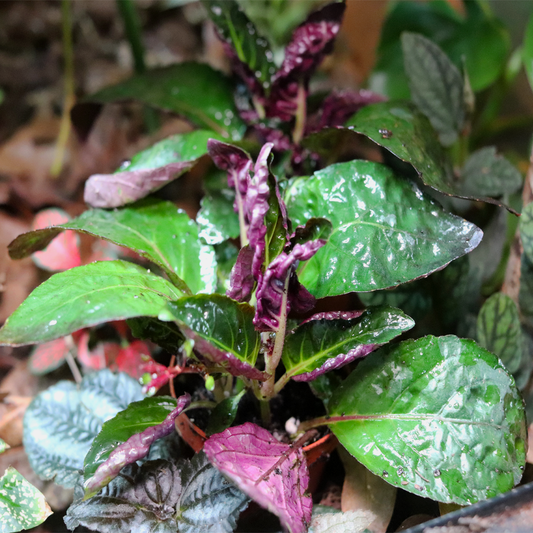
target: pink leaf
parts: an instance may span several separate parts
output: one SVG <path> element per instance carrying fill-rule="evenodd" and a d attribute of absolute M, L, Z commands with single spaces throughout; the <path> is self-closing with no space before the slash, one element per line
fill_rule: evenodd
<path fill-rule="evenodd" d="M 136 340 L 125 348 L 120 349 L 115 360 L 115 365 L 118 371 L 124 372 L 136 379 L 138 379 L 144 374 L 142 365 L 151 359 L 149 347 L 146 343 L 140 340 Z"/>
<path fill-rule="evenodd" d="M 64 231 L 55 237 L 44 250 L 32 254 L 32 258 L 37 266 L 45 270 L 52 271 L 61 271 L 70 269 L 82 265 L 79 248 L 79 238 L 74 231 Z M 32 230 L 42 229 L 47 227 L 61 224 L 71 220 L 67 213 L 60 209 L 56 208 L 50 208 L 39 212 L 34 219 L 32 226 Z"/>
<path fill-rule="evenodd" d="M 54 370 L 63 364 L 68 353 L 69 349 L 65 338 L 63 337 L 37 346 L 32 352 L 29 361 L 29 367 L 31 372 L 36 375 L 40 375 L 45 374 Z"/>
<path fill-rule="evenodd" d="M 305 533 L 311 521 L 312 507 L 311 497 L 306 494 L 309 481 L 309 475 L 303 451 L 279 442 L 266 430 L 252 423 L 246 423 L 240 426 L 232 427 L 221 433 L 213 435 L 205 442 L 204 450 L 212 464 L 229 478 L 247 495 L 279 517 L 284 528 L 291 533 Z"/>

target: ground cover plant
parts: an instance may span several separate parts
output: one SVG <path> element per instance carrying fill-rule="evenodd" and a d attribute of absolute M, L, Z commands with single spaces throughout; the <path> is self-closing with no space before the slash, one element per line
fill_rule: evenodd
<path fill-rule="evenodd" d="M 531 370 L 529 321 L 533 212 L 526 206 L 520 223 L 524 250 L 519 303 L 500 290 L 508 257 L 489 275 L 482 270 L 483 231 L 459 212 L 490 230 L 489 218 L 504 217 L 508 223 L 507 254 L 511 253 L 523 180 L 518 170 L 493 147 L 479 144 L 474 134 L 499 92 L 477 112 L 474 94 L 516 73 L 505 31 L 477 2 L 467 2 L 465 19 L 438 2 L 427 4 L 400 3 L 389 13 L 371 86 L 382 84 L 385 94 L 370 90 L 310 93 L 310 81 L 323 58 L 332 51 L 346 5 L 338 1 L 312 12 L 293 32 L 279 64 L 269 43 L 235 1 L 203 1 L 232 64 L 231 78 L 204 64 L 188 62 L 140 74 L 97 93 L 73 109 L 73 120 L 88 116 L 105 103 L 128 98 L 181 114 L 195 126 L 194 131 L 169 137 L 133 157 L 112 174 L 94 174 L 85 185 L 86 212 L 73 220 L 56 211 L 46 213 L 47 222 L 16 238 L 9 247 L 12 258 L 29 257 L 55 273 L 33 291 L 0 330 L 0 343 L 11 345 L 38 344 L 30 359 L 33 371 L 43 374 L 68 361 L 79 382 L 61 381 L 36 396 L 24 416 L 24 446 L 36 474 L 76 491 L 64 521 L 70 530 L 80 525 L 102 532 L 232 531 L 251 500 L 277 516 L 284 530 L 295 533 L 345 527 L 385 531 L 392 511 L 373 506 L 358 514 L 330 512 L 316 502 L 316 464 L 339 444 L 347 473 L 360 469 L 354 477 L 377 476 L 380 483 L 447 504 L 468 505 L 510 490 L 522 478 L 527 452 L 526 415 L 520 390 L 528 386 Z M 36 512 L 20 517 L 20 494 L 29 495 L 14 471 L 1 478 L 0 510 L 10 521 L 1 531 L 17 531 L 45 520 L 49 510 L 39 494 L 31 494 Z M 156 192 L 203 161 L 205 195 L 195 221 Z M 467 52 L 472 29 L 491 36 L 492 69 L 477 69 Z M 82 265 L 74 231 L 130 250 L 125 258 L 111 247 Z M 449 40 L 432 40 L 428 25 L 404 26 L 417 10 L 447 23 Z M 114 342 L 89 340 L 94 328 L 108 322 Z M 303 415 L 296 408 L 298 394 L 317 399 Z M 166 366 L 156 359 L 155 345 L 174 357 Z M 480 306 L 481 282 L 491 296 Z M 157 393 L 168 385 L 171 396 Z M 73 352 L 85 373 L 81 376 Z"/>

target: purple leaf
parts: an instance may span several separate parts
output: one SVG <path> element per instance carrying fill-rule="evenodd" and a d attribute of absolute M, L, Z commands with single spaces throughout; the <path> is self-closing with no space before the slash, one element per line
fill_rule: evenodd
<path fill-rule="evenodd" d="M 345 8 L 344 3 L 332 3 L 313 13 L 295 31 L 290 42 L 285 49 L 285 58 L 280 68 L 273 78 L 271 91 L 266 108 L 267 116 L 280 118 L 285 121 L 290 120 L 295 114 L 297 106 L 298 87 L 302 82 L 307 89 L 308 81 L 325 55 L 332 51 L 334 40 L 340 28 L 342 18 Z"/>
<path fill-rule="evenodd" d="M 252 161 L 249 155 L 243 150 L 233 145 L 218 141 L 214 139 L 209 139 L 207 144 L 208 152 L 214 163 L 220 169 L 228 172 L 228 183 L 229 187 L 235 187 L 243 197 L 246 193 L 250 178 L 250 171 L 252 167 Z"/>
<path fill-rule="evenodd" d="M 240 302 L 249 302 L 255 282 L 252 272 L 252 264 L 254 253 L 252 249 L 247 245 L 240 250 L 235 264 L 231 272 L 230 283 L 230 287 L 226 294 L 229 297 Z"/>
<path fill-rule="evenodd" d="M 95 494 L 117 476 L 122 468 L 127 465 L 135 462 L 144 457 L 148 454 L 150 447 L 156 440 L 164 437 L 172 433 L 175 429 L 175 420 L 184 409 L 190 404 L 191 398 L 188 393 L 178 398 L 176 408 L 170 412 L 163 422 L 133 435 L 113 450 L 106 461 L 99 465 L 94 475 L 85 482 L 85 499 Z"/>
<path fill-rule="evenodd" d="M 289 253 L 283 252 L 274 259 L 268 266 L 264 274 L 258 281 L 258 287 L 256 292 L 257 302 L 256 313 L 254 319 L 254 325 L 261 331 L 274 331 L 278 329 L 280 316 L 283 311 L 283 299 L 284 289 L 288 278 L 290 275 L 286 308 L 286 314 L 290 312 L 291 306 L 295 306 L 295 310 L 302 312 L 310 310 L 314 304 L 314 298 L 298 281 L 294 272 L 299 261 L 308 260 L 315 254 L 317 250 L 326 244 L 326 240 L 318 239 L 302 244 L 296 244 Z"/>
<path fill-rule="evenodd" d="M 306 533 L 311 520 L 312 500 L 306 493 L 309 481 L 309 475 L 305 458 L 301 448 L 295 450 L 289 445 L 278 442 L 268 431 L 252 423 L 246 423 L 240 426 L 232 427 L 221 433 L 212 436 L 205 442 L 204 451 L 213 465 L 229 478 L 246 494 L 262 506 L 279 517 L 284 528 L 291 533 Z"/>
<path fill-rule="evenodd" d="M 369 90 L 362 89 L 358 91 L 334 91 L 325 98 L 320 107 L 320 110 L 308 119 L 306 127 L 306 135 L 319 131 L 324 128 L 341 126 L 355 113 L 361 108 L 367 105 L 387 100 L 382 96 Z"/>
<path fill-rule="evenodd" d="M 84 194 L 84 201 L 89 205 L 96 208 L 108 208 L 117 207 L 134 202 L 145 197 L 189 170 L 196 164 L 196 160 L 172 163 L 158 168 L 148 169 L 140 169 L 112 174 L 94 174 L 86 182 Z"/>
<path fill-rule="evenodd" d="M 265 216 L 269 209 L 270 188 L 268 182 L 270 172 L 268 166 L 268 161 L 273 145 L 272 143 L 267 143 L 262 148 L 255 164 L 254 169 L 254 176 L 251 180 L 244 201 L 244 209 L 245 219 L 248 224 L 248 228 L 247 235 L 250 247 L 254 254 L 252 264 L 252 273 L 256 279 L 260 278 L 262 266 L 264 259 L 264 253 L 266 245 L 265 238 L 267 231 L 267 227 L 265 223 Z"/>
<path fill-rule="evenodd" d="M 318 376 L 339 368 L 349 363 L 358 358 L 364 357 L 381 346 L 381 344 L 362 344 L 344 354 L 339 355 L 326 361 L 322 366 L 310 372 L 305 373 L 293 376 L 292 377 L 293 381 L 306 382 L 315 380 Z"/>

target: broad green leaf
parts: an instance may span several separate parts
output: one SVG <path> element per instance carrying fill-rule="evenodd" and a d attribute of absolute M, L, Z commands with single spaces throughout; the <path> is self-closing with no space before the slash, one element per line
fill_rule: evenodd
<path fill-rule="evenodd" d="M 520 234 L 524 252 L 530 262 L 533 262 L 533 203 L 528 203 L 523 209 L 522 214 L 520 218 Z"/>
<path fill-rule="evenodd" d="M 520 173 L 504 158 L 496 156 L 494 148 L 485 148 L 473 154 L 463 169 L 463 177 L 468 181 L 464 184 L 455 179 L 450 158 L 441 145 L 428 119 L 410 102 L 383 102 L 365 106 L 346 122 L 345 127 L 352 131 L 365 135 L 403 161 L 412 164 L 423 183 L 444 194 L 502 205 L 502 203 L 484 196 L 495 196 L 514 191 L 521 183 Z M 323 136 L 327 135 L 327 131 L 316 135 L 315 143 Z M 475 157 L 478 152 L 481 157 Z M 487 180 L 493 183 L 491 187 Z"/>
<path fill-rule="evenodd" d="M 0 439 L 0 453 L 2 453 L 11 447 L 4 441 L 5 440 Z"/>
<path fill-rule="evenodd" d="M 78 104 L 73 110 L 72 118 L 75 123 L 78 116 L 84 112 L 82 106 L 87 106 L 87 102 L 102 104 L 133 99 L 149 105 L 180 114 L 198 127 L 212 130 L 226 138 L 237 140 L 241 138 L 246 127 L 239 116 L 233 97 L 233 86 L 229 78 L 205 64 L 186 62 L 170 66 L 151 70 L 143 74 L 137 74 L 123 82 L 103 89 L 85 99 L 85 103 Z"/>
<path fill-rule="evenodd" d="M 518 369 L 513 374 L 517 388 L 523 392 L 529 382 L 533 368 L 533 338 L 526 328 L 522 328 L 522 355 L 520 365 Z"/>
<path fill-rule="evenodd" d="M 508 296 L 502 293 L 495 293 L 482 306 L 477 319 L 477 336 L 479 344 L 499 357 L 509 372 L 512 373 L 518 370 L 522 357 L 522 348 L 523 344 L 519 313 L 515 302 Z"/>
<path fill-rule="evenodd" d="M 223 138 L 212 131 L 201 130 L 172 136 L 157 143 L 145 150 L 137 154 L 130 160 L 122 164 L 114 174 L 93 174 L 86 182 L 84 192 L 84 201 L 92 207 L 103 208 L 110 208 L 119 207 L 142 199 L 179 177 L 194 167 L 202 156 L 207 153 L 207 142 L 209 138 Z"/>
<path fill-rule="evenodd" d="M 357 358 L 359 350 L 366 348 L 359 356 L 363 356 L 406 331 L 414 327 L 414 321 L 399 310 L 392 308 L 382 307 L 365 310 L 361 316 L 350 320 L 338 319 L 324 319 L 316 320 L 310 319 L 286 336 L 282 358 L 287 373 L 290 377 L 312 372 L 332 364 L 339 358 L 347 359 L 342 364 L 349 362 L 351 353 Z M 328 370 L 324 369 L 322 373 Z"/>
<path fill-rule="evenodd" d="M 463 129 L 466 115 L 463 95 L 464 83 L 460 72 L 442 50 L 436 44 L 419 34 L 404 32 L 402 36 L 405 69 L 408 77 L 412 100 L 417 106 L 428 118 L 438 134 L 442 145 L 449 146 L 455 142 Z"/>
<path fill-rule="evenodd" d="M 232 425 L 236 417 L 239 404 L 243 396 L 247 392 L 244 388 L 242 391 L 235 395 L 225 399 L 220 402 L 211 413 L 206 431 L 206 435 L 210 436 L 223 431 Z"/>
<path fill-rule="evenodd" d="M 10 245 L 9 250 L 13 258 L 20 259 L 45 246 L 56 235 L 66 229 L 72 230 L 102 238 L 115 244 L 129 248 L 161 267 L 178 289 L 186 293 L 212 292 L 216 285 L 216 260 L 214 250 L 199 241 L 197 224 L 190 219 L 186 213 L 170 202 L 149 198 L 130 206 L 113 210 L 93 209 L 85 212 L 79 217 L 62 225 L 20 235 Z"/>
<path fill-rule="evenodd" d="M 201 0 L 207 10 L 208 15 L 215 24 L 220 35 L 234 50 L 238 59 L 248 67 L 250 77 L 255 77 L 259 85 L 264 88 L 269 88 L 271 78 L 277 69 L 273 59 L 273 53 L 270 49 L 268 41 L 258 33 L 255 26 L 235 0 Z"/>
<path fill-rule="evenodd" d="M 43 522 L 52 512 L 42 493 L 25 479 L 17 470 L 12 467 L 8 467 L 4 474 L 0 479 L 0 533 L 13 533 L 28 529 L 34 528 Z"/>
<path fill-rule="evenodd" d="M 69 334 L 79 329 L 114 320 L 119 320 L 139 316 L 157 316 L 168 301 L 178 299 L 182 294 L 171 283 L 134 264 L 122 261 L 104 261 L 78 267 L 68 271 L 56 274 L 36 288 L 14 313 L 8 318 L 0 331 L 0 344 L 13 345 L 33 344 L 49 341 Z"/>
<path fill-rule="evenodd" d="M 174 321 L 179 325 L 185 336 L 193 340 L 195 350 L 209 367 L 210 363 L 215 365 L 215 369 L 221 367 L 232 375 L 248 377 L 254 379 L 266 379 L 264 373 L 255 368 L 260 345 L 260 337 L 253 324 L 254 308 L 246 303 L 239 303 L 225 296 L 213 294 L 184 297 L 168 304 L 165 310 L 158 315 L 161 320 Z"/>
<path fill-rule="evenodd" d="M 149 340 L 162 348 L 171 354 L 177 354 L 185 339 L 179 328 L 175 324 L 161 321 L 153 317 L 134 317 L 127 320 L 127 323 L 134 337 L 143 340 Z"/>
<path fill-rule="evenodd" d="M 531 87 L 533 90 L 533 13 L 529 19 L 526 29 L 523 44 L 523 61 L 528 80 Z"/>
<path fill-rule="evenodd" d="M 533 263 L 525 253 L 523 253 L 521 259 L 521 270 L 519 296 L 519 305 L 522 316 L 525 322 L 529 327 L 533 327 Z"/>
<path fill-rule="evenodd" d="M 94 495 L 116 477 L 124 467 L 137 461 L 144 459 L 149 453 L 151 445 L 160 439 L 175 433 L 175 425 L 176 419 L 190 403 L 191 399 L 189 393 L 181 396 L 176 400 L 172 398 L 146 398 L 141 401 L 130 404 L 126 410 L 119 413 L 112 419 L 105 422 L 100 432 L 93 442 L 84 462 L 85 492 L 85 498 Z"/>
<path fill-rule="evenodd" d="M 522 183 L 522 176 L 518 169 L 504 157 L 497 154 L 495 147 L 484 147 L 471 154 L 465 163 L 461 171 L 461 177 L 463 181 L 462 188 L 463 194 L 470 196 L 482 195 L 495 196 L 499 196 L 508 193 L 513 193 L 521 187 Z"/>
<path fill-rule="evenodd" d="M 84 459 L 94 439 L 98 435 L 103 423 L 128 407 L 130 403 L 142 399 L 141 386 L 137 381 L 123 373 L 114 375 L 107 369 L 85 376 L 80 385 L 67 381 L 62 381 L 37 395 L 27 409 L 24 418 L 24 446 L 33 470 L 43 479 L 53 479 L 57 483 L 65 487 L 73 487 L 80 476 L 79 471 L 83 469 Z"/>
<path fill-rule="evenodd" d="M 440 501 L 466 505 L 508 491 L 520 480 L 525 461 L 526 447 L 526 428 L 523 402 L 513 380 L 495 356 L 471 340 L 448 336 L 438 338 L 430 336 L 385 348 L 365 359 L 334 394 L 328 405 L 331 428 L 343 446 L 363 464 L 390 483 L 411 492 Z"/>
<path fill-rule="evenodd" d="M 196 219 L 199 229 L 199 237 L 203 239 L 209 245 L 219 244 L 231 238 L 234 239 L 239 237 L 240 233 L 240 229 L 238 215 L 233 209 L 234 193 L 228 189 L 216 193 L 205 195 L 201 202 L 201 206 Z"/>
<path fill-rule="evenodd" d="M 286 192 L 288 214 L 294 225 L 302 225 L 311 217 L 325 217 L 333 224 L 333 230 L 328 243 L 300 268 L 299 279 L 314 296 L 319 298 L 357 291 L 370 291 L 391 287 L 424 276 L 443 267 L 451 261 L 469 252 L 479 244 L 483 233 L 474 225 L 446 212 L 413 184 L 394 175 L 387 166 L 367 161 L 356 160 L 332 165 L 315 173 L 311 178 L 296 179 Z"/>
<path fill-rule="evenodd" d="M 229 240 L 218 245 L 214 245 L 216 254 L 218 267 L 217 270 L 218 282 L 216 292 L 223 294 L 230 288 L 230 278 L 232 269 L 237 260 L 239 249 L 233 244 Z"/>
<path fill-rule="evenodd" d="M 223 477 L 221 473 L 209 463 L 204 453 L 200 451 L 191 461 L 161 460 L 147 461 L 140 466 L 135 463 L 124 468 L 123 475 L 116 478 L 97 495 L 84 501 L 82 488 L 77 487 L 74 502 L 67 511 L 65 522 L 70 531 L 81 525 L 103 533 L 153 532 L 158 533 L 195 533 L 199 531 L 215 531 L 219 533 L 233 533 L 239 513 L 247 506 L 248 498 Z"/>

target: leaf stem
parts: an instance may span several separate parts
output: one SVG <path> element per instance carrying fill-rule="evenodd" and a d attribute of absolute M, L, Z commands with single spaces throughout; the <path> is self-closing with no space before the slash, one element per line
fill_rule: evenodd
<path fill-rule="evenodd" d="M 296 117 L 295 126 L 293 132 L 293 142 L 298 145 L 302 140 L 305 128 L 306 122 L 306 115 L 307 111 L 306 100 L 307 92 L 304 86 L 303 82 L 300 82 L 298 87 L 297 102 Z"/>
<path fill-rule="evenodd" d="M 77 384 L 81 383 L 82 379 L 82 376 L 72 354 L 72 352 L 76 350 L 76 347 L 72 335 L 67 335 L 65 339 L 68 350 L 66 357 L 66 361 Z"/>
<path fill-rule="evenodd" d="M 247 235 L 247 227 L 244 218 L 244 211 L 243 200 L 240 192 L 238 189 L 238 184 L 235 182 L 236 199 L 238 210 L 240 233 L 241 248 L 245 246 L 249 243 Z"/>

